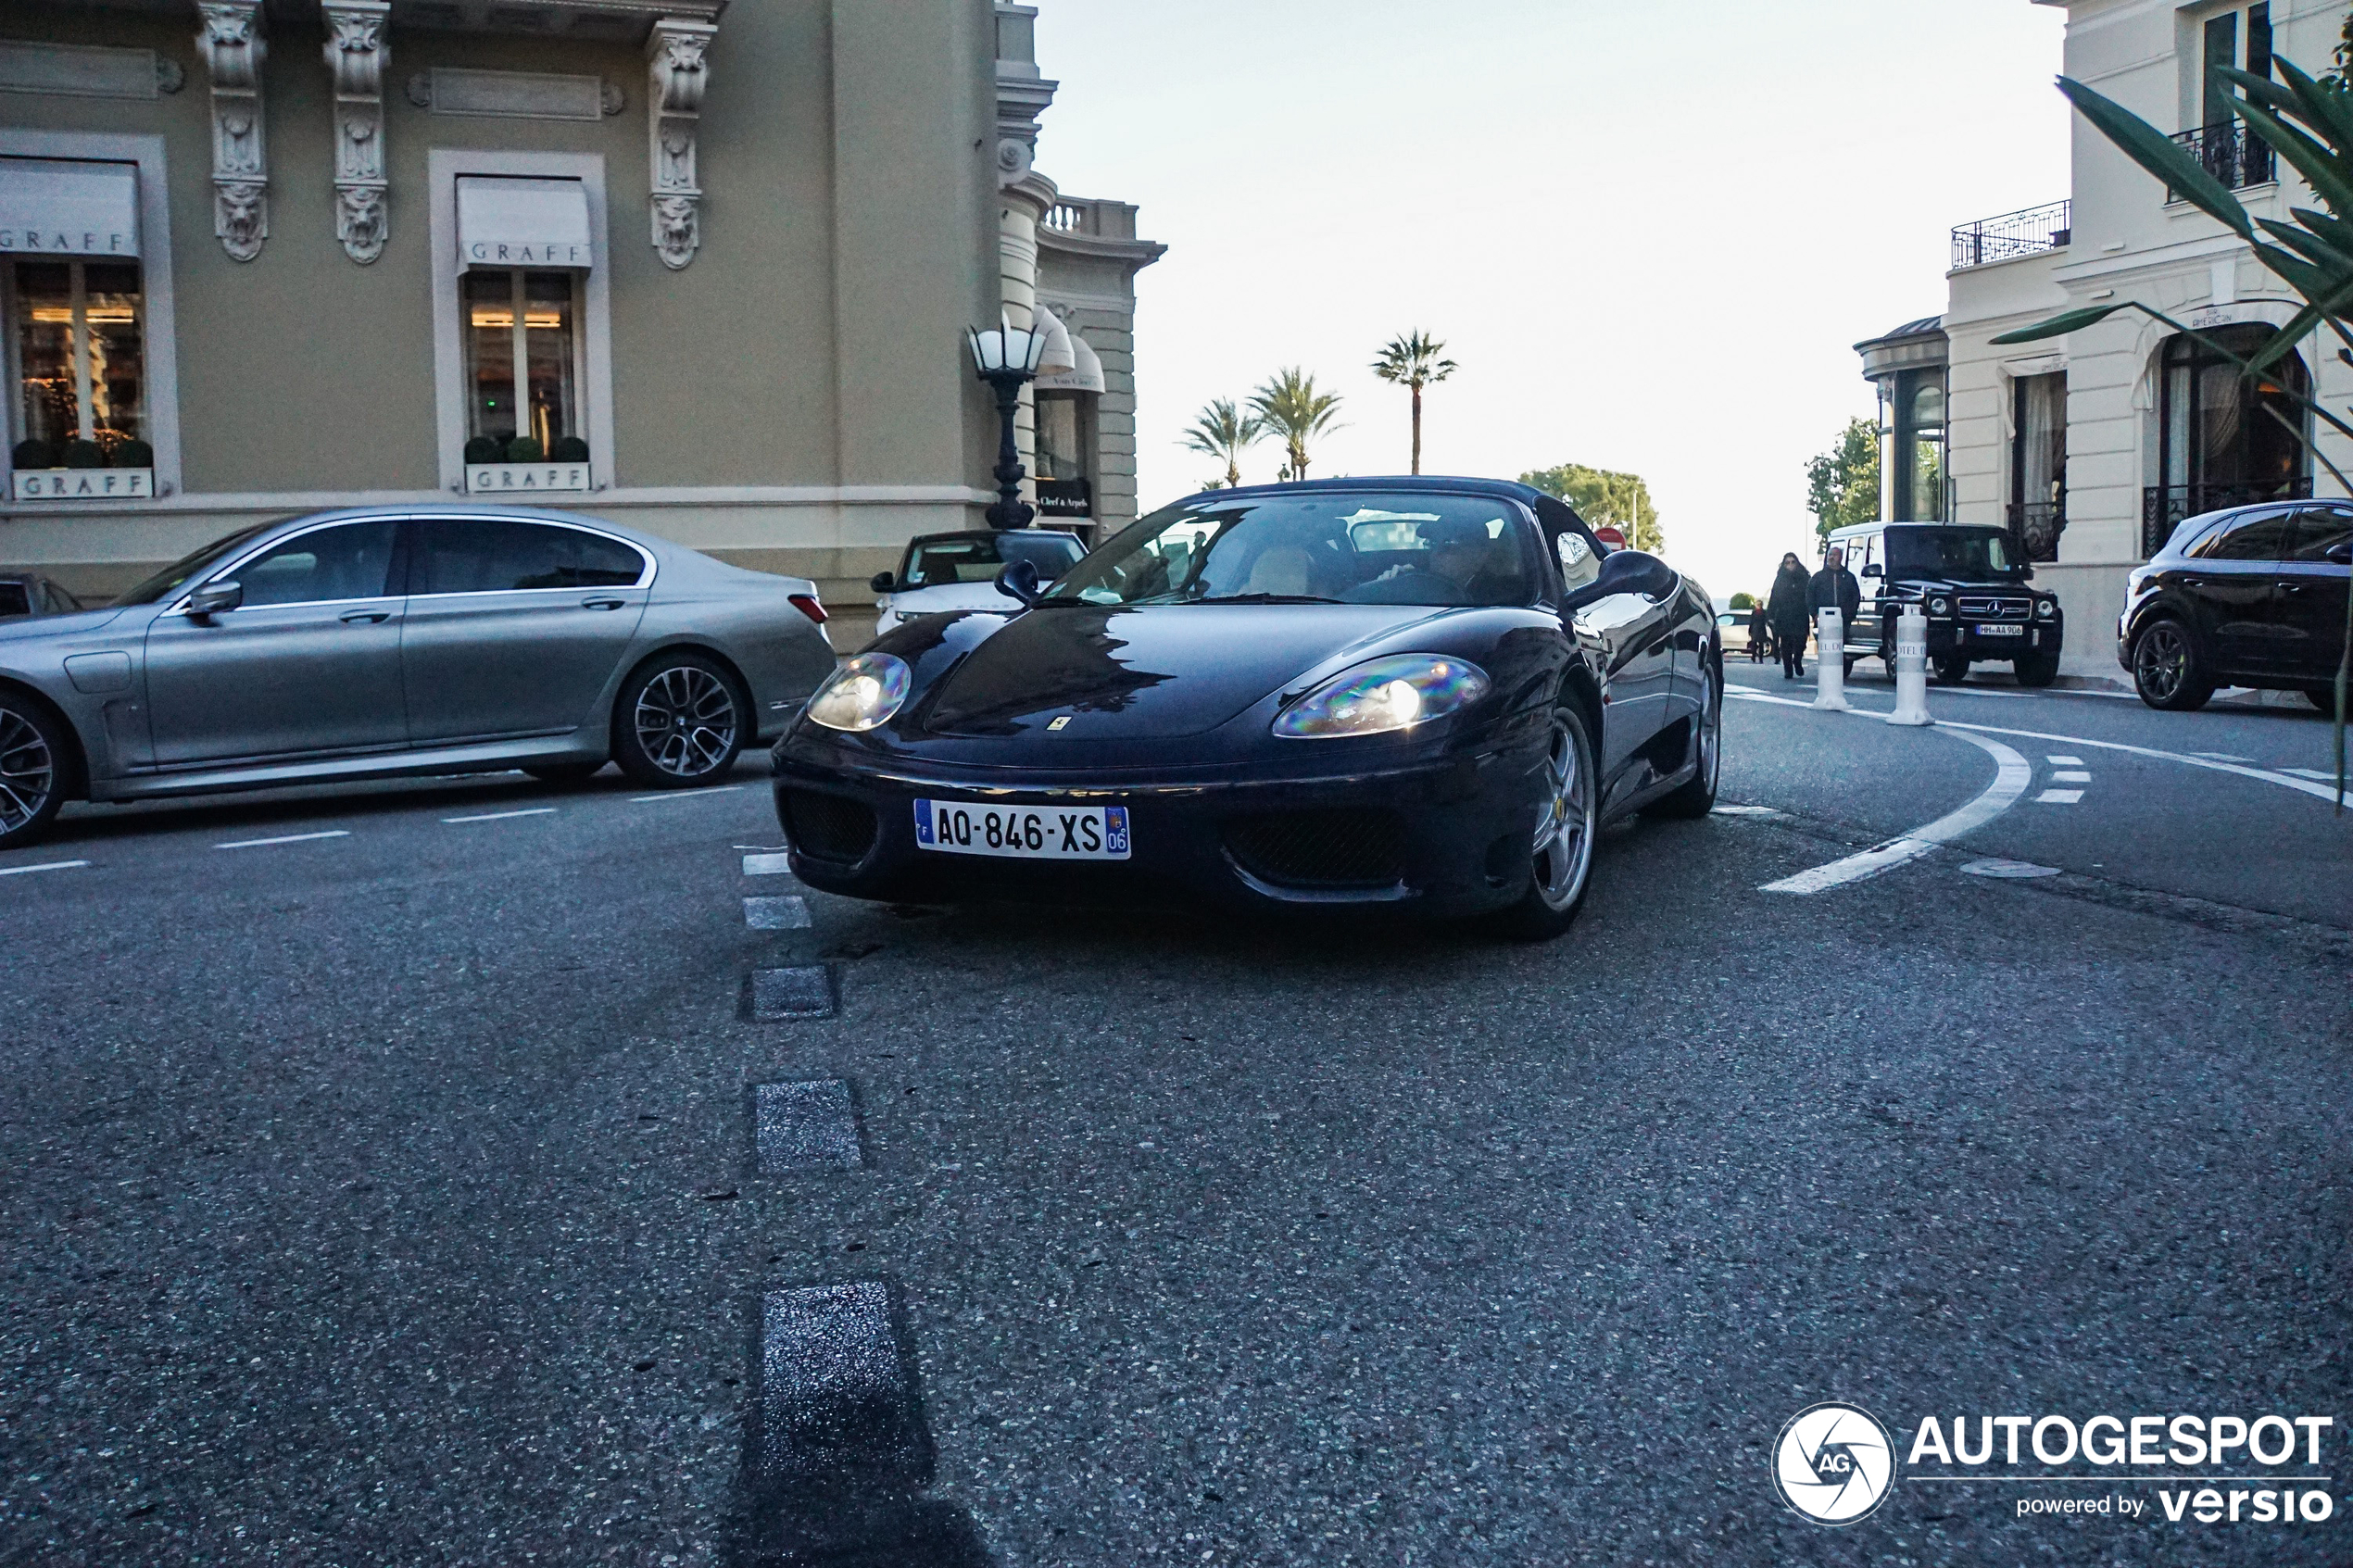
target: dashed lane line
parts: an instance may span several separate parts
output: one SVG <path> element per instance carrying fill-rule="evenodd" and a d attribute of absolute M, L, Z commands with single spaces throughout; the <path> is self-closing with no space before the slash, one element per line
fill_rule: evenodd
<path fill-rule="evenodd" d="M 2045 758 L 2047 762 L 2056 767 L 2080 767 L 2083 765 L 2082 759 L 2073 756 L 2062 755 L 2050 755 Z"/>
<path fill-rule="evenodd" d="M 443 823 L 452 825 L 495 822 L 554 814 L 557 809 L 550 807 L 442 818 Z"/>
<path fill-rule="evenodd" d="M 657 803 L 694 799 L 714 795 L 737 791 L 745 787 L 738 784 L 732 784 L 679 791 L 673 791 L 627 797 L 631 803 Z"/>
<path fill-rule="evenodd" d="M 2048 805 L 2070 805 L 2079 803 L 2085 792 L 2080 789 L 2049 788 L 2043 791 L 2035 797 L 2037 803 Z"/>
<path fill-rule="evenodd" d="M 742 873 L 747 876 L 791 875 L 790 858 L 788 853 L 761 852 L 746 854 L 742 861 Z"/>
<path fill-rule="evenodd" d="M 2079 770 L 2057 770 L 2052 772 L 2051 779 L 2055 784 L 2069 784 L 2090 783 L 2091 777 L 2089 771 Z"/>
<path fill-rule="evenodd" d="M 219 850 L 230 850 L 311 842 L 349 837 L 348 830 L 328 831 L 221 843 L 212 847 Z"/>
<path fill-rule="evenodd" d="M 88 867 L 91 863 L 86 859 L 62 861 L 14 866 L 0 868 L 0 877 Z"/>
<path fill-rule="evenodd" d="M 813 923 L 806 899 L 798 896 L 744 897 L 742 901 L 747 926 L 756 930 L 808 930 Z"/>

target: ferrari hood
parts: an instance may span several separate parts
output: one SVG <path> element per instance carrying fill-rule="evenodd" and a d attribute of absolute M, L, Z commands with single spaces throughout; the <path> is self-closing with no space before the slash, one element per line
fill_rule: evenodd
<path fill-rule="evenodd" d="M 1114 608 L 1049 606 L 1014 617 L 972 649 L 942 676 L 919 714 L 922 728 L 942 735 L 1004 736 L 1067 721 L 1054 734 L 1070 739 L 1162 739 L 1202 734 L 1218 726 L 1328 660 L 1439 613 L 1425 607 L 1289 605 L 1164 605 Z"/>

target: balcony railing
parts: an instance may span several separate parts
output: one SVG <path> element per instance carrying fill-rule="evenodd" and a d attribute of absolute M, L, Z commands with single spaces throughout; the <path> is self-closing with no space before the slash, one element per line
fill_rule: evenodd
<path fill-rule="evenodd" d="M 1958 270 L 2066 247 L 2070 240 L 2071 201 L 2062 201 L 1984 220 L 1952 229 L 1952 269 Z"/>
<path fill-rule="evenodd" d="M 2309 498 L 2313 494 L 2312 480 L 2308 476 L 2296 479 L 2257 483 L 2210 483 L 2145 487 L 2141 550 L 2144 558 L 2153 558 L 2162 548 L 2177 526 L 2188 519 L 2223 508 L 2280 500 Z"/>
<path fill-rule="evenodd" d="M 2048 563 L 2057 560 L 2057 541 L 2066 525 L 2065 501 L 2063 495 L 2059 500 L 2008 504 L 2008 527 L 2020 558 L 2032 562 Z"/>
<path fill-rule="evenodd" d="M 2233 120 L 2178 133 L 2171 140 L 2192 153 L 2209 174 L 2230 190 L 2271 182 L 2275 177 L 2275 154 L 2260 138 L 2252 134 L 2244 122 Z M 2181 200 L 2178 193 L 2169 191 L 2169 200 Z"/>

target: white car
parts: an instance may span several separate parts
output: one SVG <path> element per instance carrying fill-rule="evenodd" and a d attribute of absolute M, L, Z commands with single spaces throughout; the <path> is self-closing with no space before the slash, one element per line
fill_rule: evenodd
<path fill-rule="evenodd" d="M 877 596 L 877 637 L 916 616 L 979 609 L 1013 610 L 1018 603 L 997 590 L 995 578 L 1006 564 L 1024 559 L 1035 566 L 1041 583 L 1060 578 L 1085 552 L 1081 541 L 1072 533 L 1053 530 L 1026 529 L 1013 531 L 975 531 L 919 536 L 910 541 L 899 571 L 878 573 L 869 583 Z"/>

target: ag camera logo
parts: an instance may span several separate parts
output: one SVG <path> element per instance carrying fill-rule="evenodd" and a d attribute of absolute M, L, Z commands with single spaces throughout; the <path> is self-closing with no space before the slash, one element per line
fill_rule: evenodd
<path fill-rule="evenodd" d="M 1774 1449 L 1775 1482 L 1781 1498 L 1792 1510 L 1818 1524 L 1840 1526 L 1863 1519 L 1879 1507 L 1892 1488 L 1894 1468 L 1892 1439 L 1881 1423 L 1858 1407 L 1826 1401 L 1803 1410 L 1783 1427 Z"/>

